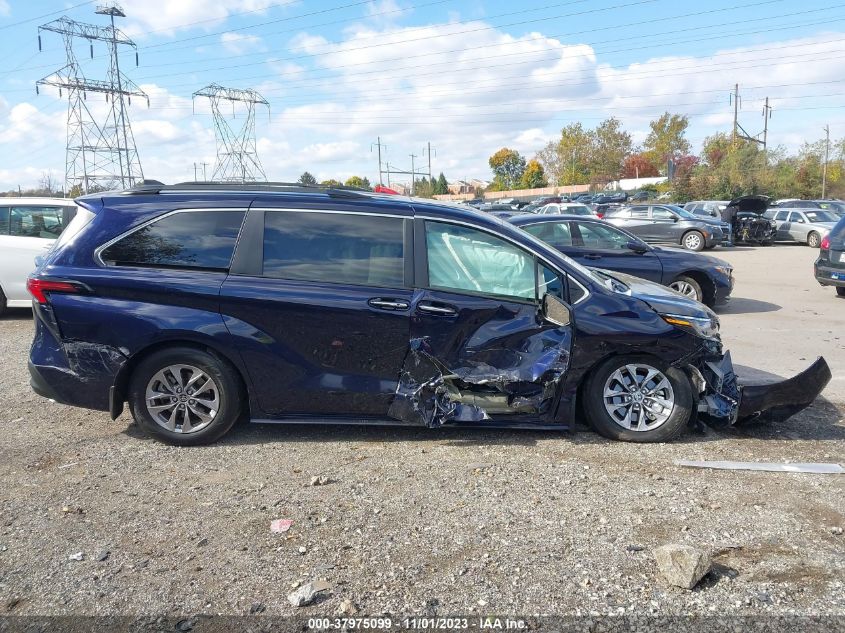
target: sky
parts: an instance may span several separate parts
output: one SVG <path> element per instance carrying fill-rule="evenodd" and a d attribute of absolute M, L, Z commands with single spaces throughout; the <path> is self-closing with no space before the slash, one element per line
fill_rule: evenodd
<path fill-rule="evenodd" d="M 688 137 L 697 153 L 708 134 L 730 132 L 734 113 L 730 94 L 739 83 L 741 125 L 752 135 L 762 132 L 764 98 L 770 102 L 769 143 L 794 152 L 803 142 L 821 139 L 828 124 L 832 140 L 845 137 L 845 3 L 816 0 L 715 0 L 694 3 L 662 0 L 291 0 L 123 0 L 126 18 L 117 18 L 117 26 L 137 44 L 139 66 L 130 47 L 121 47 L 120 69 L 149 96 L 149 103 L 133 98 L 129 113 L 145 177 L 173 183 L 201 177 L 204 162 L 210 179 L 217 151 L 209 101 L 191 95 L 211 83 L 259 92 L 270 106 L 258 106 L 255 125 L 259 158 L 270 181 L 293 181 L 307 170 L 320 180 L 361 175 L 378 182 L 377 138 L 385 145 L 381 158 L 395 170 L 428 169 L 430 143 L 431 170 L 450 179 L 491 178 L 488 157 L 501 147 L 512 147 L 530 158 L 572 121 L 592 127 L 611 115 L 619 118 L 638 144 L 646 138 L 649 122 L 667 110 L 690 117 Z M 107 25 L 106 16 L 94 14 L 97 2 L 29 0 L 0 0 L 0 190 L 36 186 L 45 172 L 61 183 L 64 179 L 67 103 L 54 87 L 42 87 L 37 95 L 34 83 L 66 65 L 62 36 L 45 30 L 38 49 L 38 27 L 64 16 L 82 22 Z M 105 79 L 107 49 L 102 42 L 94 43 L 92 60 L 87 41 L 74 48 L 87 79 Z M 86 96 L 93 112 L 104 112 L 103 94 Z M 244 121 L 240 106 L 227 121 L 236 128 Z"/>

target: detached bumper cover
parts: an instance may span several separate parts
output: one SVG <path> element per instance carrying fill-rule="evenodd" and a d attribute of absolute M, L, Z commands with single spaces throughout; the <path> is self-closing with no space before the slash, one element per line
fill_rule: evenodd
<path fill-rule="evenodd" d="M 824 358 L 820 357 L 808 368 L 799 374 L 784 381 L 762 384 L 745 384 L 736 377 L 729 352 L 719 360 L 706 362 L 697 368 L 703 380 L 702 392 L 699 397 L 698 412 L 706 422 L 718 425 L 731 425 L 752 420 L 783 421 L 804 409 L 812 403 L 832 378 L 831 371 Z"/>

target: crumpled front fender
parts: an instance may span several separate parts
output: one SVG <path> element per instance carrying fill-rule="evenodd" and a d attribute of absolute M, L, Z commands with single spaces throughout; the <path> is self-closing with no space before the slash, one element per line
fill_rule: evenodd
<path fill-rule="evenodd" d="M 698 412 L 705 422 L 718 425 L 731 425 L 752 420 L 783 421 L 809 406 L 818 396 L 832 378 L 830 368 L 823 357 L 819 357 L 810 367 L 793 377 L 782 381 L 760 384 L 748 383 L 738 378 L 734 370 L 729 352 L 719 359 L 707 361 L 696 367 L 697 373 L 701 378 Z"/>

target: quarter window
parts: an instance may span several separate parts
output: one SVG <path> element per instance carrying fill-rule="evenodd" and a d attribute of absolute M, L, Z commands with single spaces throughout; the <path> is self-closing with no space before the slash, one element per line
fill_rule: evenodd
<path fill-rule="evenodd" d="M 168 215 L 131 233 L 105 249 L 100 255 L 105 264 L 127 266 L 193 268 L 225 270 L 229 267 L 245 212 L 241 210 L 222 210 L 218 211 L 183 211 Z"/>
<path fill-rule="evenodd" d="M 64 228 L 64 207 L 58 206 L 11 206 L 9 217 L 8 233 L 14 236 L 56 239 L 61 233 Z"/>
<path fill-rule="evenodd" d="M 400 288 L 404 286 L 404 219 L 374 215 L 277 211 L 267 211 L 265 217 L 264 252 L 263 272 L 265 276 L 288 279 Z"/>
<path fill-rule="evenodd" d="M 438 289 L 463 291 L 535 301 L 537 294 L 535 279 L 535 260 L 533 256 L 510 243 L 482 231 L 455 225 L 426 221 L 426 238 L 428 265 L 429 286 Z"/>

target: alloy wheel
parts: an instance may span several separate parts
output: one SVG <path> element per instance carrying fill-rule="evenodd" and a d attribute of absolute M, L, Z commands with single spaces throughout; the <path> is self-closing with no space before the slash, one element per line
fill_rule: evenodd
<path fill-rule="evenodd" d="M 669 419 L 675 406 L 675 395 L 669 380 L 661 371 L 647 364 L 628 364 L 619 368 L 610 375 L 605 383 L 603 392 L 605 409 L 612 420 L 626 430 L 639 431 L 649 431 L 662 425 Z"/>
<path fill-rule="evenodd" d="M 683 295 L 697 301 L 701 301 L 697 289 L 691 284 L 682 280 L 677 280 L 668 285 L 670 288 Z"/>
<path fill-rule="evenodd" d="M 698 250 L 701 245 L 701 238 L 699 234 L 693 232 L 688 234 L 684 239 L 684 243 L 685 247 L 691 250 Z"/>
<path fill-rule="evenodd" d="M 150 380 L 146 388 L 145 403 L 148 413 L 158 425 L 172 432 L 185 434 L 198 432 L 210 424 L 218 413 L 220 402 L 218 385 L 206 372 L 195 366 L 181 364 L 167 366 L 156 373 Z"/>

